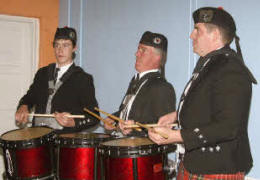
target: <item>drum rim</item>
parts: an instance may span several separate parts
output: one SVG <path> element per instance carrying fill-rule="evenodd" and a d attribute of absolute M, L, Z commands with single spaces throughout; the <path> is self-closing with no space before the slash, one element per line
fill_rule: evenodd
<path fill-rule="evenodd" d="M 36 138 L 21 140 L 8 140 L 2 139 L 2 136 L 8 133 L 9 133 L 20 130 L 19 128 L 12 130 L 8 131 L 4 133 L 0 136 L 0 147 L 5 148 L 25 148 L 34 147 L 40 145 L 49 143 L 53 139 L 55 134 L 54 129 L 53 129 L 49 127 L 41 127 L 42 128 L 47 128 L 51 130 L 53 130 L 42 136 Z M 27 127 L 30 128 L 36 128 L 34 127 Z M 41 128 L 40 127 L 36 127 L 39 128 Z"/>
<path fill-rule="evenodd" d="M 108 137 L 96 138 L 74 138 L 76 137 L 71 138 L 65 137 L 61 137 L 62 134 L 57 135 L 56 139 L 55 140 L 55 145 L 58 145 L 62 147 L 88 147 L 97 146 L 101 143 L 99 142 L 103 142 L 107 140 L 113 139 L 113 138 L 110 134 L 102 133 L 94 133 L 84 132 L 81 134 L 97 134 L 108 135 Z M 71 133 L 63 133 L 66 134 L 73 134 Z"/>
<path fill-rule="evenodd" d="M 98 148 L 99 149 L 99 153 L 103 156 L 108 156 L 112 158 L 119 157 L 119 158 L 132 157 L 140 157 L 150 155 L 154 155 L 156 154 L 173 152 L 176 150 L 176 145 L 174 144 L 168 144 L 160 145 L 153 143 L 155 144 L 151 144 L 136 146 L 115 146 L 105 145 L 101 143 Z M 147 137 L 142 137 L 134 136 L 132 137 L 125 137 L 122 139 L 126 138 L 130 139 L 139 138 L 149 138 Z M 149 151 L 151 153 L 146 153 Z M 130 155 L 129 153 L 130 151 Z"/>

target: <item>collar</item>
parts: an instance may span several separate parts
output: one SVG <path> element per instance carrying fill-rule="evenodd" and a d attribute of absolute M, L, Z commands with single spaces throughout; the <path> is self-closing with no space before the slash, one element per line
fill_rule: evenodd
<path fill-rule="evenodd" d="M 143 77 L 145 75 L 152 72 L 159 72 L 159 69 L 151 69 L 153 70 L 149 70 L 139 73 L 137 72 L 135 75 L 135 79 L 137 76 L 138 73 L 139 75 L 139 79 Z"/>
<path fill-rule="evenodd" d="M 60 79 L 60 76 L 61 78 L 63 74 L 72 66 L 73 62 L 71 63 L 66 65 L 59 68 L 60 69 L 58 73 L 58 78 L 56 79 Z M 58 66 L 56 63 L 56 68 L 58 68 Z"/>
<path fill-rule="evenodd" d="M 224 46 L 220 48 L 216 49 L 216 50 L 209 53 L 205 56 L 201 58 L 209 59 L 208 58 L 210 57 L 221 54 L 230 53 L 233 51 L 230 47 L 231 46 L 228 45 Z"/>
<path fill-rule="evenodd" d="M 71 63 L 64 66 L 60 67 L 60 70 L 59 70 L 57 79 L 60 79 L 63 75 L 70 67 L 71 65 L 72 67 L 73 62 L 71 62 Z M 56 64 L 56 68 L 58 68 L 58 64 Z"/>

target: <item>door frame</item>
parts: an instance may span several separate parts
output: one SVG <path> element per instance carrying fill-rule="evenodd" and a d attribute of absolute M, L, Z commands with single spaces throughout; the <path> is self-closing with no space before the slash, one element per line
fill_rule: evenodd
<path fill-rule="evenodd" d="M 0 19 L 8 21 L 19 22 L 31 24 L 32 30 L 32 51 L 31 62 L 32 66 L 31 73 L 33 75 L 37 71 L 39 62 L 39 45 L 40 41 L 39 37 L 39 28 L 40 30 L 39 24 L 39 20 L 38 18 L 26 17 L 20 16 L 16 16 L 0 14 Z M 30 80 L 30 84 L 33 80 L 33 76 L 31 76 Z"/>

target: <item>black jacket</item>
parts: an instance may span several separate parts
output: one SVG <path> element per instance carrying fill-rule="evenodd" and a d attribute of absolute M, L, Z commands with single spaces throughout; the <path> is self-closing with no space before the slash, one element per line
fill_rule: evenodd
<path fill-rule="evenodd" d="M 174 89 L 171 84 L 167 82 L 165 78 L 158 72 L 152 72 L 143 76 L 137 84 L 136 89 L 145 81 L 147 82 L 142 86 L 135 99 L 131 107 L 128 118 L 129 120 L 133 120 L 141 123 L 148 124 L 157 123 L 158 119 L 162 116 L 175 110 L 176 102 L 176 98 Z M 145 134 L 134 130 L 133 132 L 129 134 L 130 136 L 135 135 L 141 135 Z M 130 82 L 126 95 L 130 93 L 131 89 L 131 84 Z M 123 104 L 121 104 L 119 110 L 116 114 L 118 117 L 120 113 L 120 109 L 122 109 Z"/>
<path fill-rule="evenodd" d="M 252 84 L 255 80 L 241 59 L 235 52 L 228 47 L 215 51 L 200 59 L 200 61 L 204 61 L 204 66 L 198 72 L 197 76 L 195 75 L 192 83 L 186 95 L 181 98 L 184 102 L 179 115 L 180 123 L 182 127 L 181 134 L 185 144 L 184 166 L 189 172 L 199 174 L 214 174 L 225 173 L 248 172 L 252 166 L 252 159 L 250 149 L 247 129 L 252 90 Z"/>
<path fill-rule="evenodd" d="M 90 123 L 86 123 L 85 119 L 75 119 L 75 127 L 66 127 L 60 132 L 70 132 L 82 130 L 88 127 L 96 125 L 99 121 L 83 111 L 85 107 L 94 112 L 94 107 L 98 106 L 95 96 L 95 90 L 92 76 L 79 67 L 73 64 L 64 74 L 61 78 L 61 80 L 63 83 L 57 91 L 53 98 L 52 103 L 51 113 L 56 112 L 68 112 L 75 115 L 80 115 L 84 114 L 87 119 L 91 119 Z M 50 65 L 39 69 L 36 74 L 33 82 L 26 94 L 22 97 L 19 103 L 19 106 L 24 104 L 29 106 L 29 108 L 35 107 L 35 113 L 46 113 L 46 108 L 47 102 L 50 91 L 48 85 L 48 81 L 53 79 L 55 64 L 50 64 Z"/>

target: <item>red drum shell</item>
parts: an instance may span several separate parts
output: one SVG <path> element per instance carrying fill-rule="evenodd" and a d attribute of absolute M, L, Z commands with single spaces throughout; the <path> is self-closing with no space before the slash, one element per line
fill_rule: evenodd
<path fill-rule="evenodd" d="M 57 165 L 58 177 L 61 179 L 67 179 L 80 180 L 85 179 L 90 180 L 100 178 L 99 167 L 100 167 L 99 163 L 99 159 L 97 155 L 97 148 L 100 142 L 111 139 L 110 135 L 106 134 L 98 133 L 72 133 L 68 134 L 59 134 L 56 140 L 56 143 L 58 147 L 58 160 Z"/>
<path fill-rule="evenodd" d="M 102 172 L 106 180 L 134 180 L 132 179 L 145 180 L 147 179 L 152 180 L 162 180 L 167 179 L 167 174 L 164 170 L 164 166 L 167 165 L 167 153 L 175 150 L 177 146 L 173 145 L 166 145 L 160 146 L 155 144 L 147 138 L 141 137 L 132 137 L 130 138 L 124 138 L 108 141 L 100 144 L 99 148 L 99 152 L 101 156 L 101 160 L 104 168 Z"/>
<path fill-rule="evenodd" d="M 32 127 L 30 128 L 18 129 L 6 132 L 1 137 L 1 147 L 3 148 L 5 165 L 6 172 L 6 176 L 11 179 L 20 179 L 24 178 L 29 179 L 48 177 L 53 175 L 53 150 L 51 144 L 51 140 L 52 142 L 54 136 L 53 129 L 45 127 Z"/>

